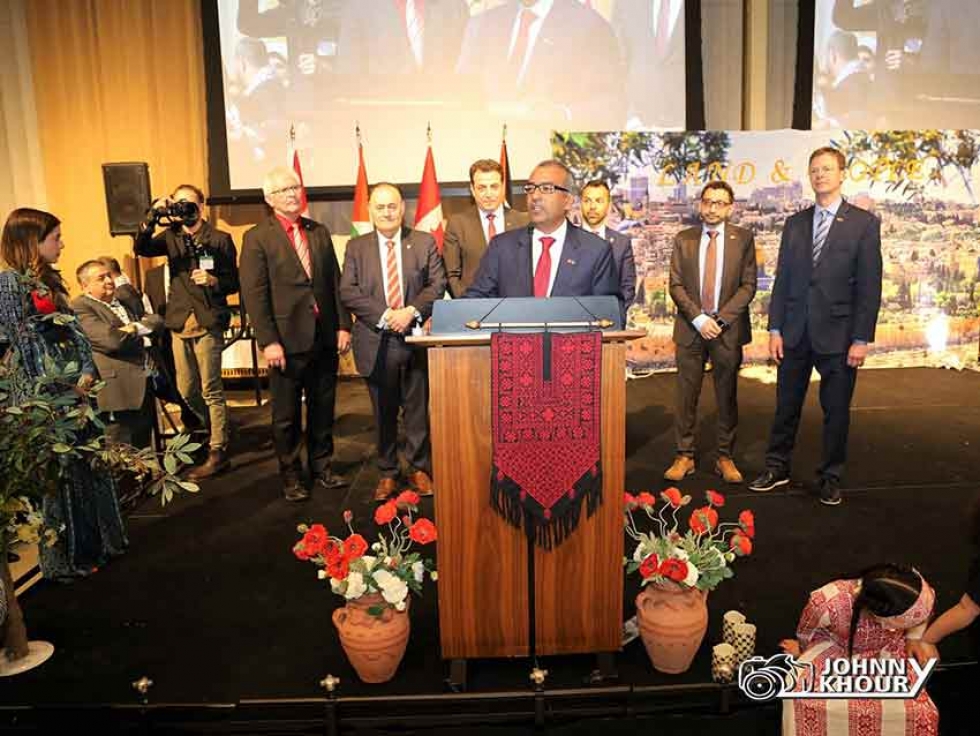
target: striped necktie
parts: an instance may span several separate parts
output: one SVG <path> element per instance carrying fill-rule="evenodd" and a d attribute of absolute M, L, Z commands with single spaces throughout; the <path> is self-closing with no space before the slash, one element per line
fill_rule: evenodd
<path fill-rule="evenodd" d="M 303 268 L 308 278 L 312 278 L 312 269 L 310 252 L 309 247 L 301 231 L 300 223 L 297 221 L 292 228 L 292 243 Z"/>
<path fill-rule="evenodd" d="M 817 263 L 825 246 L 832 220 L 831 214 L 826 210 L 821 210 L 819 219 L 816 227 L 814 231 L 812 256 L 814 265 Z"/>
<path fill-rule="evenodd" d="M 386 297 L 388 305 L 391 309 L 401 309 L 403 305 L 402 301 L 400 280 L 397 263 L 397 256 L 395 252 L 395 244 L 391 239 L 386 242 L 387 251 L 386 264 Z"/>

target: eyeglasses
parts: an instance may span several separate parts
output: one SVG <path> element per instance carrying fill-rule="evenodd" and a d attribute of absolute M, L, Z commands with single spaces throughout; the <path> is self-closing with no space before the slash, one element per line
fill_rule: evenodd
<path fill-rule="evenodd" d="M 302 186 L 298 185 L 293 185 L 270 191 L 269 194 L 273 196 L 296 193 L 302 189 Z"/>
<path fill-rule="evenodd" d="M 552 194 L 556 191 L 567 193 L 570 193 L 571 189 L 551 183 L 534 184 L 529 182 L 522 187 L 523 191 L 526 195 L 530 195 L 536 190 L 544 194 Z"/>
<path fill-rule="evenodd" d="M 716 207 L 722 209 L 732 205 L 733 203 L 726 200 L 717 200 L 701 199 L 701 206 L 706 209 L 711 209 Z"/>

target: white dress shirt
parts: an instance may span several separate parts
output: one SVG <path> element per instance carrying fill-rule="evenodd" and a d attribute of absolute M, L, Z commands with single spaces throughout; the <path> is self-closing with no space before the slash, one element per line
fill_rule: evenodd
<path fill-rule="evenodd" d="M 559 228 L 551 233 L 544 233 L 534 228 L 532 236 L 532 288 L 534 275 L 543 250 L 540 240 L 544 237 L 550 237 L 555 239 L 549 250 L 551 265 L 547 295 L 551 295 L 561 259 L 562 252 L 568 226 L 567 220 L 563 220 Z"/>
<path fill-rule="evenodd" d="M 508 60 L 512 54 L 518 37 L 521 21 L 521 17 L 525 10 L 529 10 L 535 14 L 536 18 L 528 28 L 528 40 L 524 58 L 521 64 L 517 80 L 518 84 L 522 83 L 526 72 L 529 61 L 532 56 L 535 44 L 545 19 L 550 12 L 553 4 L 553 0 L 539 0 L 532 6 L 526 9 L 521 3 L 519 12 L 515 15 L 508 51 Z"/>

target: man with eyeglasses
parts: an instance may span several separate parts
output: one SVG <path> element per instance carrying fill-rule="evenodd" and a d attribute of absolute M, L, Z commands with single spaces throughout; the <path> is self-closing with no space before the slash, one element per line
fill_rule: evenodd
<path fill-rule="evenodd" d="M 637 278 L 631 238 L 606 226 L 611 204 L 610 189 L 603 180 L 593 180 L 586 184 L 581 193 L 581 212 L 584 229 L 607 241 L 611 246 L 619 287 L 622 321 L 624 328 L 627 321 L 627 312 L 635 297 Z"/>
<path fill-rule="evenodd" d="M 475 161 L 470 168 L 470 189 L 476 205 L 450 217 L 446 228 L 443 251 L 450 294 L 455 298 L 461 297 L 472 282 L 483 254 L 490 240 L 500 233 L 527 226 L 528 214 L 505 207 L 506 194 L 502 166 L 496 161 L 489 158 Z"/>
<path fill-rule="evenodd" d="M 533 170 L 524 189 L 527 196 L 530 224 L 527 228 L 506 232 L 496 237 L 489 245 L 482 259 L 473 283 L 463 295 L 468 298 L 482 298 L 619 295 L 616 271 L 610 246 L 606 241 L 575 226 L 566 219 L 574 199 L 574 182 L 570 172 L 561 162 L 550 160 L 541 163 Z"/>
<path fill-rule="evenodd" d="M 673 332 L 677 369 L 677 397 L 675 423 L 676 453 L 674 461 L 664 474 L 665 479 L 676 483 L 695 472 L 697 412 L 706 360 L 711 359 L 717 406 L 717 454 L 714 470 L 728 483 L 740 483 L 744 480 L 733 459 L 738 419 L 737 390 L 738 371 L 743 357 L 743 346 L 751 341 L 751 328 L 748 307 L 756 292 L 757 273 L 754 237 L 750 231 L 729 222 L 734 206 L 734 191 L 725 181 L 712 181 L 705 186 L 700 197 L 699 209 L 702 225 L 682 230 L 675 238 L 671 261 L 669 291 L 677 309 Z"/>
<path fill-rule="evenodd" d="M 286 501 L 297 502 L 310 498 L 301 480 L 302 464 L 300 456 L 303 434 L 302 406 L 305 394 L 306 416 L 305 435 L 309 469 L 316 490 L 328 491 L 346 485 L 346 481 L 331 470 L 335 400 L 339 355 L 350 348 L 351 317 L 340 299 L 340 271 L 328 228 L 301 215 L 306 200 L 297 174 L 288 168 L 277 168 L 268 173 L 262 185 L 266 203 L 272 208 L 272 215 L 245 233 L 241 263 L 242 296 L 258 347 L 262 350 L 268 370 L 272 410 L 272 435 L 282 481 L 282 493 Z"/>
<path fill-rule="evenodd" d="M 345 306 L 356 318 L 352 341 L 356 367 L 366 380 L 372 404 L 377 434 L 377 465 L 380 477 L 374 496 L 375 501 L 383 501 L 399 490 L 398 421 L 401 412 L 405 436 L 405 458 L 410 469 L 406 480 L 420 495 L 433 496 L 428 415 L 428 384 L 426 352 L 406 343 L 405 336 L 421 331 L 421 326 L 431 315 L 434 302 L 443 297 L 446 286 L 445 269 L 432 235 L 403 226 L 405 203 L 398 188 L 388 182 L 374 185 L 369 200 L 369 212 L 376 230 L 348 241 L 341 283 L 341 297 Z"/>
<path fill-rule="evenodd" d="M 769 311 L 769 354 L 777 366 L 777 403 L 766 456 L 766 470 L 748 486 L 754 492 L 767 492 L 790 483 L 790 463 L 811 374 L 815 367 L 820 375 L 820 402 L 824 412 L 822 461 L 817 470 L 816 486 L 821 504 L 835 506 L 841 503 L 840 483 L 846 461 L 850 406 L 859 367 L 863 365 L 874 337 L 882 290 L 881 222 L 875 215 L 842 199 L 846 160 L 838 149 L 823 146 L 810 153 L 809 180 L 815 194 L 815 204 L 789 217 L 784 224 Z"/>

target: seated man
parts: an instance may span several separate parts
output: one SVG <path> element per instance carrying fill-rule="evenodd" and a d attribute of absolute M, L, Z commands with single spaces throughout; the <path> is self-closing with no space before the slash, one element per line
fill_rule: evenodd
<path fill-rule="evenodd" d="M 155 315 L 146 315 L 139 321 L 115 296 L 115 284 L 109 269 L 98 260 L 90 260 L 82 264 L 75 272 L 84 294 L 73 301 L 71 306 L 91 343 L 96 364 L 101 378 L 107 383 L 97 396 L 98 407 L 106 416 L 106 436 L 111 442 L 124 443 L 138 448 L 149 447 L 153 422 L 153 395 L 149 385 L 151 367 L 142 337 L 163 329 L 163 319 Z"/>

